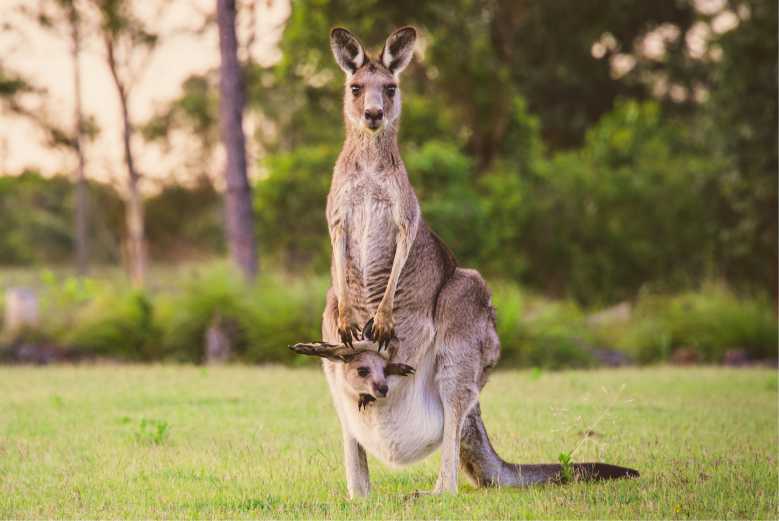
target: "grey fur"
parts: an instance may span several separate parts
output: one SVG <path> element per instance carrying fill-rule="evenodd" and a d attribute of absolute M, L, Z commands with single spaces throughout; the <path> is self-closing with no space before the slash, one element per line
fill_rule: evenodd
<path fill-rule="evenodd" d="M 478 271 L 458 268 L 451 253 L 425 222 L 397 146 L 397 132 L 401 103 L 395 75 L 409 62 L 416 31 L 405 27 L 389 36 L 379 61 L 365 55 L 361 66 L 351 67 L 348 57 L 363 55 L 362 47 L 348 31 L 331 40 L 334 55 L 347 74 L 344 97 L 345 143 L 336 164 L 327 201 L 327 218 L 333 250 L 332 280 L 323 317 L 322 336 L 331 345 L 353 346 L 366 322 L 380 349 L 386 346 L 392 363 L 415 367 L 416 374 L 404 378 L 388 373 L 389 394 L 365 405 L 350 380 L 349 366 L 335 357 L 325 358 L 323 365 L 343 431 L 347 485 L 351 497 L 368 495 L 370 487 L 366 450 L 389 464 L 402 465 L 423 458 L 441 446 L 441 463 L 434 493 L 457 492 L 457 475 L 459 464 L 476 485 L 525 485 L 555 481 L 560 475 L 560 465 L 515 465 L 504 462 L 493 450 L 481 419 L 478 398 L 492 368 L 497 364 L 500 350 L 490 292 Z M 635 471 L 605 465 L 602 475 L 595 471 L 596 466 L 573 468 L 576 474 L 589 478 L 626 476 Z M 380 126 L 367 115 L 383 114 Z M 364 340 L 355 347 L 365 349 Z"/>

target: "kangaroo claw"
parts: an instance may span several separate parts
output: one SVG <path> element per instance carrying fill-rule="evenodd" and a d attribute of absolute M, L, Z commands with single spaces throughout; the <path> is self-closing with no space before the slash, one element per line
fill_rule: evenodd
<path fill-rule="evenodd" d="M 388 328 L 383 327 L 381 323 L 378 326 L 375 322 L 374 318 L 370 318 L 363 328 L 363 332 L 364 338 L 373 341 L 378 344 L 378 351 L 388 348 L 390 341 L 397 336 L 395 336 L 394 327 L 391 326 Z"/>
<path fill-rule="evenodd" d="M 374 319 L 370 318 L 363 327 L 363 334 L 364 338 L 373 341 L 373 329 Z"/>
<path fill-rule="evenodd" d="M 355 325 L 350 325 L 343 329 L 338 330 L 342 343 L 350 348 L 354 348 L 353 344 L 353 340 L 360 340 L 360 330 L 359 326 Z"/>

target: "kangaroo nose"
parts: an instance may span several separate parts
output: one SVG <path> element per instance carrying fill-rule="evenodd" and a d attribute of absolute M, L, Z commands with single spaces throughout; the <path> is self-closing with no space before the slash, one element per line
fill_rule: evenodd
<path fill-rule="evenodd" d="M 377 392 L 383 397 L 387 396 L 388 391 L 388 386 L 387 384 L 383 384 L 379 386 L 378 385 Z"/>
<path fill-rule="evenodd" d="M 375 109 L 366 109 L 364 115 L 366 119 L 374 123 L 382 120 L 383 116 L 383 111 L 380 107 Z"/>

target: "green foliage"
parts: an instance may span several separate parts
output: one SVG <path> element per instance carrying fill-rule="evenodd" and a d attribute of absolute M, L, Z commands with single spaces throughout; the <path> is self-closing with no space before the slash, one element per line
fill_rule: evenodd
<path fill-rule="evenodd" d="M 224 252 L 223 213 L 222 195 L 218 193 L 207 178 L 200 178 L 194 186 L 189 188 L 178 185 L 165 186 L 162 191 L 148 199 L 145 204 L 146 228 L 151 258 L 169 261 L 188 260 L 202 256 L 218 255 Z M 186 212 L 186 218 L 182 220 L 182 212 Z"/>
<path fill-rule="evenodd" d="M 515 357 L 515 364 L 521 366 L 536 366 L 554 369 L 569 367 L 587 367 L 595 364 L 591 351 L 591 334 L 584 321 L 583 313 L 575 304 L 560 302 L 542 302 L 534 308 L 529 306 L 518 325 L 519 331 L 518 345 L 514 346 L 507 354 Z"/>
<path fill-rule="evenodd" d="M 337 148 L 320 146 L 316 147 L 301 147 L 293 153 L 280 153 L 266 157 L 265 164 L 268 173 L 256 186 L 254 192 L 254 202 L 257 218 L 257 231 L 261 247 L 265 249 L 283 265 L 290 269 L 313 265 L 321 271 L 325 270 L 330 258 L 329 238 L 325 217 L 325 205 L 333 168 L 337 155 Z"/>
<path fill-rule="evenodd" d="M 73 323 L 71 329 L 61 332 L 64 345 L 73 346 L 85 354 L 116 358 L 133 361 L 147 361 L 159 359 L 160 332 L 155 322 L 153 302 L 150 296 L 143 291 L 113 287 L 99 294 L 73 316 Z"/>
<path fill-rule="evenodd" d="M 203 361 L 206 331 L 217 320 L 220 326 L 228 328 L 233 347 L 239 350 L 245 349 L 245 334 L 235 326 L 247 314 L 248 296 L 240 276 L 223 266 L 218 266 L 197 271 L 192 277 L 179 281 L 177 292 L 162 294 L 158 299 L 158 317 L 162 333 L 161 344 L 163 356 L 177 360 L 197 363 Z"/>
<path fill-rule="evenodd" d="M 480 257 L 483 234 L 489 226 L 480 197 L 475 190 L 474 173 L 472 161 L 453 144 L 430 140 L 420 147 L 409 150 L 405 158 L 406 165 L 410 174 L 412 184 L 419 197 L 425 219 L 432 228 L 452 250 L 459 261 L 465 264 L 477 264 Z"/>
<path fill-rule="evenodd" d="M 573 470 L 573 466 L 572 457 L 570 452 L 561 452 L 558 457 L 558 461 L 560 462 L 561 466 L 561 479 L 563 483 L 570 483 L 574 479 Z"/>
<path fill-rule="evenodd" d="M 249 286 L 236 274 L 225 266 L 216 266 L 199 272 L 189 280 L 182 282 L 180 292 L 160 295 L 157 300 L 159 309 L 159 328 L 162 332 L 162 352 L 164 357 L 191 362 L 202 362 L 206 332 L 211 325 L 218 325 L 228 337 L 237 359 L 255 363 L 280 362 L 299 362 L 286 347 L 303 339 L 319 339 L 321 335 L 321 318 L 327 281 L 321 278 L 289 279 L 283 276 L 276 278 L 265 276 Z"/>
<path fill-rule="evenodd" d="M 501 359 L 503 365 L 557 369 L 567 367 L 586 367 L 594 365 L 595 361 L 591 353 L 592 333 L 585 322 L 583 313 L 574 303 L 552 302 L 542 299 L 526 297 L 516 285 L 505 282 L 494 284 L 493 301 L 497 314 L 497 328 L 502 350 Z"/>
<path fill-rule="evenodd" d="M 616 333 L 612 332 L 612 339 L 618 348 L 628 353 L 641 363 L 651 363 L 669 359 L 675 349 L 681 348 L 690 349 L 696 352 L 704 362 L 721 363 L 728 350 L 742 350 L 752 359 L 769 359 L 776 356 L 779 329 L 772 305 L 764 300 L 740 298 L 720 286 L 708 286 L 699 292 L 689 292 L 674 296 L 644 295 L 638 301 L 633 318 Z"/>
<path fill-rule="evenodd" d="M 711 276 L 718 244 L 715 210 L 710 202 L 716 191 L 717 164 L 673 121 L 663 117 L 655 103 L 622 102 L 588 133 L 586 145 L 580 150 L 557 154 L 543 164 L 528 182 L 525 226 L 519 229 L 519 249 L 525 253 L 528 264 L 526 282 L 554 294 L 569 295 L 584 303 L 615 302 L 629 297 L 645 284 L 671 288 L 688 287 L 703 276 Z"/>
<path fill-rule="evenodd" d="M 229 340 L 236 361 L 254 363 L 314 364 L 314 360 L 296 356 L 286 347 L 296 342 L 321 339 L 321 319 L 329 278 L 325 276 L 305 276 L 267 272 L 249 285 L 225 263 L 204 264 L 188 273 L 169 270 L 155 276 L 149 291 L 132 290 L 123 279 L 107 277 L 75 278 L 44 271 L 36 276 L 40 296 L 42 323 L 39 329 L 24 332 L 20 338 L 0 338 L 5 345 L 23 340 L 46 343 L 74 349 L 84 355 L 131 361 L 171 361 L 201 363 L 204 358 L 206 333 L 211 326 L 218 327 Z M 612 350 L 639 364 L 669 361 L 677 349 L 695 350 L 702 362 L 721 363 L 728 350 L 743 350 L 748 360 L 766 360 L 777 356 L 779 324 L 771 303 L 764 298 L 739 296 L 721 285 L 708 284 L 698 291 L 670 294 L 643 292 L 626 317 L 610 321 L 592 320 L 592 314 L 572 301 L 551 300 L 521 289 L 516 283 L 500 279 L 491 283 L 499 337 L 502 345 L 501 367 L 529 367 L 553 369 L 596 366 L 595 348 Z"/>
<path fill-rule="evenodd" d="M 74 185 L 62 176 L 46 178 L 33 171 L 26 171 L 18 176 L 0 176 L 0 220 L 3 224 L 3 231 L 0 235 L 0 264 L 19 264 L 23 265 L 66 262 L 72 257 L 74 238 L 72 222 L 75 194 Z M 122 214 L 121 201 L 115 191 L 106 185 L 90 182 L 88 186 L 90 211 L 102 218 L 91 220 L 90 231 L 92 256 L 95 261 L 115 261 L 118 256 L 116 249 Z"/>
<path fill-rule="evenodd" d="M 777 2 L 770 0 L 749 0 L 738 3 L 739 27 L 716 38 L 712 44 L 722 51 L 722 58 L 713 71 L 713 91 L 710 101 L 702 108 L 714 127 L 710 136 L 713 152 L 727 159 L 728 167 L 721 176 L 719 190 L 723 199 L 720 221 L 723 247 L 721 261 L 728 279 L 754 290 L 764 291 L 768 287 L 776 299 L 779 283 L 779 263 L 777 242 L 779 235 L 779 198 L 777 116 L 779 109 L 776 85 L 777 77 L 777 21 L 779 17 Z"/>

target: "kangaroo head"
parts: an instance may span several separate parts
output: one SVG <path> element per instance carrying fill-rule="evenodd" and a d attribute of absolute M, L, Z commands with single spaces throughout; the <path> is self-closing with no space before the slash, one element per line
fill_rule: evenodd
<path fill-rule="evenodd" d="M 316 356 L 343 363 L 345 380 L 351 391 L 359 397 L 358 407 L 363 407 L 377 398 L 385 398 L 389 392 L 387 377 L 391 375 L 406 376 L 414 373 L 414 368 L 405 364 L 392 363 L 382 354 L 372 348 L 373 342 L 367 341 L 354 343 L 354 348 L 343 345 L 335 345 L 322 342 L 295 344 L 289 348 L 300 354 Z"/>
<path fill-rule="evenodd" d="M 370 132 L 377 132 L 389 127 L 394 127 L 400 115 L 401 109 L 400 91 L 398 83 L 398 76 L 409 63 L 413 55 L 416 31 L 413 27 L 403 27 L 391 33 L 377 59 L 369 58 L 362 45 L 354 35 L 345 29 L 337 27 L 331 31 L 330 39 L 331 47 L 336 61 L 346 74 L 344 101 L 344 114 L 348 125 L 353 128 Z"/>

